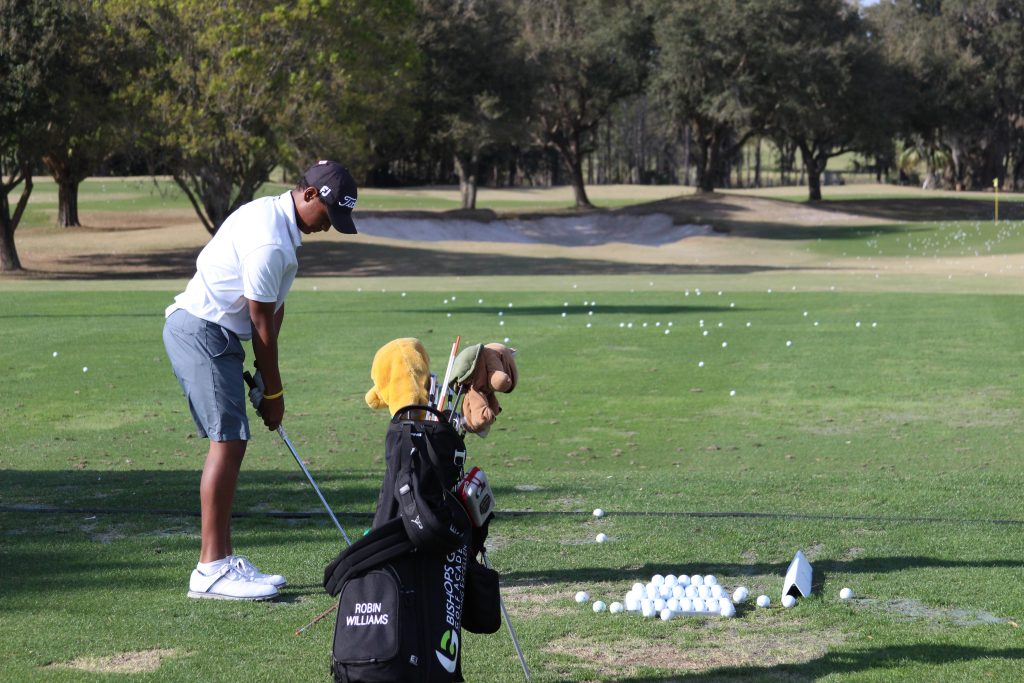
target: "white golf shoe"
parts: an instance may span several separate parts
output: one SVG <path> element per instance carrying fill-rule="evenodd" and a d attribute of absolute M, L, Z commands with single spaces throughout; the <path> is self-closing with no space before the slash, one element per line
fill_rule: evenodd
<path fill-rule="evenodd" d="M 252 580 L 238 571 L 231 562 L 225 562 L 211 574 L 204 574 L 197 569 L 193 570 L 189 584 L 188 597 L 227 600 L 241 600 L 258 601 L 271 599 L 279 595 L 276 586 L 264 583 L 259 583 Z"/>
<path fill-rule="evenodd" d="M 255 582 L 274 586 L 278 588 L 285 586 L 287 582 L 284 576 L 275 574 L 268 574 L 260 572 L 258 568 L 246 557 L 241 555 L 233 555 L 226 558 L 229 563 L 237 572 Z"/>

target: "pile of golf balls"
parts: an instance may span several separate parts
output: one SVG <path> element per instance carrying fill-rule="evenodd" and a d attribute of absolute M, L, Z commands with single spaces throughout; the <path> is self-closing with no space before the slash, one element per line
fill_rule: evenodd
<path fill-rule="evenodd" d="M 607 608 L 602 600 L 593 603 L 592 608 L 595 612 L 608 612 L 614 614 L 622 612 L 634 612 L 650 618 L 660 617 L 665 622 L 681 616 L 710 616 L 733 617 L 736 613 L 735 604 L 744 601 L 749 593 L 745 587 L 738 587 L 731 598 L 727 589 L 720 584 L 714 575 L 656 574 L 646 584 L 638 582 L 634 583 L 621 602 L 612 602 Z M 576 601 L 582 603 L 588 602 L 589 596 L 584 590 L 576 594 Z"/>

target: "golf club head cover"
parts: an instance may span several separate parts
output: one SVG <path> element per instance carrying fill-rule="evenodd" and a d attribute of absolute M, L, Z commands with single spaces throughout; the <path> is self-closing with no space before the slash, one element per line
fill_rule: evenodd
<path fill-rule="evenodd" d="M 422 405 L 428 402 L 427 388 L 430 376 L 429 357 L 421 342 L 415 338 L 401 338 L 390 341 L 377 351 L 372 363 L 370 376 L 374 384 L 365 396 L 365 402 L 373 409 L 387 408 L 393 417 L 400 408 L 410 405 Z"/>
<path fill-rule="evenodd" d="M 466 430 L 481 436 L 486 435 L 502 409 L 494 392 L 511 393 L 518 384 L 518 372 L 514 357 L 516 350 L 499 343 L 485 344 L 479 349 L 472 368 L 460 376 L 468 384 L 463 406 Z"/>
<path fill-rule="evenodd" d="M 323 585 L 329 595 L 336 597 L 347 579 L 360 573 L 381 565 L 393 559 L 414 551 L 415 548 L 405 532 L 401 518 L 396 518 L 372 530 L 343 551 L 325 568 Z"/>

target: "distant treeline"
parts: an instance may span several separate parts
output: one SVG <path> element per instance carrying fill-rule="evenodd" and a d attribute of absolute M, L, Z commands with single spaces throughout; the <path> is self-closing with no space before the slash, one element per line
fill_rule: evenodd
<path fill-rule="evenodd" d="M 885 0 L 864 9 L 851 0 L 294 0 L 0 0 L 0 254 L 4 271 L 17 264 L 12 239 L 35 174 L 50 172 L 60 188 L 60 225 L 77 225 L 77 186 L 95 174 L 166 174 L 174 177 L 211 233 L 280 166 L 293 178 L 310 161 L 328 156 L 347 163 L 366 186 L 460 182 L 464 206 L 473 208 L 478 186 L 572 185 L 578 206 L 588 206 L 587 183 L 685 183 L 706 191 L 725 185 L 764 183 L 768 166 L 777 180 L 805 180 L 811 200 L 819 199 L 827 160 L 852 151 L 876 177 L 957 189 L 1024 186 L 1024 0 Z"/>

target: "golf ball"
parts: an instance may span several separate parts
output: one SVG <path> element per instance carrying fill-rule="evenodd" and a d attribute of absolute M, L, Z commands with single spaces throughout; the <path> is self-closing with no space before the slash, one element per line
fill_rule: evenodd
<path fill-rule="evenodd" d="M 736 613 L 735 607 L 731 604 L 727 604 L 720 609 L 720 615 L 723 617 L 734 617 Z"/>
<path fill-rule="evenodd" d="M 631 612 L 640 610 L 640 606 L 641 600 L 635 596 L 631 596 L 626 598 L 625 605 L 626 610 Z M 619 603 L 613 603 L 612 607 Z"/>
<path fill-rule="evenodd" d="M 675 611 L 680 611 L 680 600 L 674 597 L 666 601 L 666 608 Z"/>
<path fill-rule="evenodd" d="M 698 588 L 698 597 L 705 599 L 712 597 L 711 586 L 703 585 Z"/>
<path fill-rule="evenodd" d="M 732 599 L 734 603 L 738 604 L 743 602 L 747 599 L 748 595 L 748 590 L 744 587 L 739 587 L 734 591 Z"/>
<path fill-rule="evenodd" d="M 665 585 L 669 586 L 670 588 L 678 585 L 678 577 L 672 574 L 665 575 Z"/>
<path fill-rule="evenodd" d="M 603 543 L 607 541 L 608 540 L 608 536 L 604 533 L 598 533 L 595 539 L 597 543 Z"/>
<path fill-rule="evenodd" d="M 642 602 L 641 607 L 641 612 L 644 617 L 652 617 L 656 615 L 655 609 L 652 601 L 648 600 Z"/>
<path fill-rule="evenodd" d="M 686 596 L 686 591 L 684 586 L 680 585 L 677 585 L 672 588 L 672 596 L 675 598 L 682 598 Z"/>
<path fill-rule="evenodd" d="M 644 584 L 637 582 L 632 585 L 631 592 L 638 594 L 642 594 L 645 592 L 645 588 Z"/>
<path fill-rule="evenodd" d="M 766 608 L 766 607 L 770 606 L 771 602 L 769 596 L 763 594 L 757 597 L 756 603 L 758 607 Z"/>
<path fill-rule="evenodd" d="M 655 574 L 657 575 L 652 576 L 651 583 L 657 586 L 662 586 L 665 582 L 664 576 L 659 574 Z"/>
<path fill-rule="evenodd" d="M 694 598 L 698 597 L 698 589 L 699 587 L 691 584 L 691 585 L 686 586 L 685 593 L 686 597 L 690 598 Z"/>
<path fill-rule="evenodd" d="M 617 601 L 610 604 L 608 610 L 611 613 L 615 613 L 615 614 L 623 612 L 624 608 L 622 603 Z"/>
<path fill-rule="evenodd" d="M 706 575 L 703 580 L 705 585 L 713 586 L 718 584 L 717 578 L 713 575 Z"/>
<path fill-rule="evenodd" d="M 711 586 L 711 596 L 717 599 L 721 598 L 725 595 L 724 590 L 722 586 L 716 584 L 716 585 Z"/>
<path fill-rule="evenodd" d="M 607 608 L 606 604 L 602 601 L 598 600 L 593 603 L 592 608 L 595 613 L 599 613 L 604 612 Z"/>
<path fill-rule="evenodd" d="M 666 608 L 667 604 L 666 600 L 662 599 L 663 598 L 659 598 L 653 601 L 654 610 L 659 612 Z"/>
<path fill-rule="evenodd" d="M 88 372 L 88 367 L 83 367 L 82 369 L 83 373 Z"/>
<path fill-rule="evenodd" d="M 693 602 L 690 598 L 682 598 L 678 601 L 679 605 L 679 611 L 684 612 L 689 612 L 693 611 L 694 607 Z"/>
<path fill-rule="evenodd" d="M 661 610 L 660 615 L 661 620 L 666 622 L 671 620 L 676 614 L 671 610 L 666 608 L 666 609 Z"/>
<path fill-rule="evenodd" d="M 704 600 L 700 599 L 696 599 L 692 601 L 692 611 L 699 613 L 706 612 L 706 605 Z"/>
<path fill-rule="evenodd" d="M 575 595 L 575 601 L 581 604 L 589 601 L 589 594 L 585 591 L 578 591 Z"/>
<path fill-rule="evenodd" d="M 599 518 L 605 516 L 605 512 L 604 510 L 600 508 L 596 508 L 592 513 L 594 517 Z"/>
<path fill-rule="evenodd" d="M 54 351 L 52 354 L 52 356 L 55 358 L 59 356 L 58 352 Z"/>
<path fill-rule="evenodd" d="M 703 585 L 704 581 L 703 577 L 695 574 L 691 577 L 690 581 L 691 585 L 695 586 L 699 586 Z"/>
<path fill-rule="evenodd" d="M 659 587 L 652 583 L 650 583 L 645 586 L 645 594 L 648 599 L 653 599 L 659 596 Z"/>
<path fill-rule="evenodd" d="M 781 600 L 781 603 L 784 608 L 791 608 L 796 605 L 796 598 L 791 595 L 784 595 Z"/>
<path fill-rule="evenodd" d="M 839 594 L 841 600 L 848 600 L 852 598 L 854 594 L 852 589 L 848 588 L 842 588 Z"/>
<path fill-rule="evenodd" d="M 682 574 L 677 577 L 678 584 L 684 587 L 690 585 L 691 581 L 690 577 L 686 574 Z"/>

